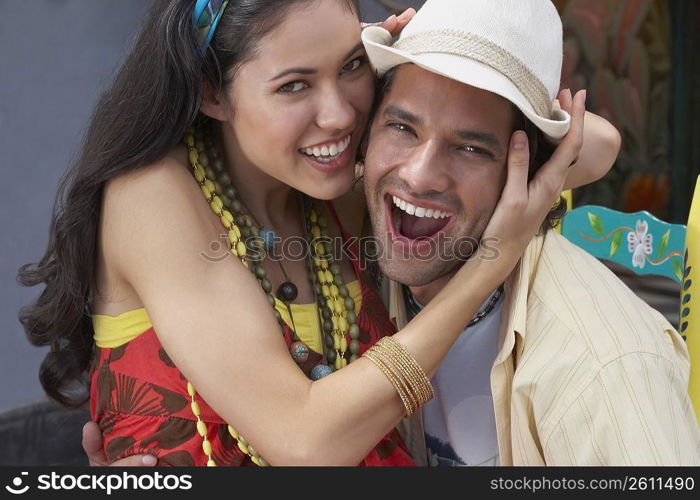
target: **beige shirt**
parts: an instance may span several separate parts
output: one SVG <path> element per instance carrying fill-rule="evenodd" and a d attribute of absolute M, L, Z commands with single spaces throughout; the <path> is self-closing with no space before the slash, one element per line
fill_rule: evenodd
<path fill-rule="evenodd" d="M 491 372 L 491 383 L 501 465 L 700 465 L 700 431 L 688 393 L 690 362 L 685 342 L 664 317 L 641 300 L 601 263 L 554 231 L 535 237 L 526 250 L 520 263 L 506 282 L 505 300 L 499 337 L 499 351 Z M 402 433 L 418 465 L 425 465 L 425 444 L 419 411 Z M 389 311 L 400 329 L 406 322 L 406 311 L 399 283 L 389 282 Z"/>

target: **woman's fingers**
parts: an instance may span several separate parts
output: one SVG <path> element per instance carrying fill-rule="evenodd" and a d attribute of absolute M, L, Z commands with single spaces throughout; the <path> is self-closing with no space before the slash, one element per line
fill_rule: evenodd
<path fill-rule="evenodd" d="M 416 12 L 414 8 L 409 8 L 398 16 L 394 15 L 389 16 L 385 21 L 374 23 L 361 23 L 362 29 L 363 29 L 369 26 L 379 26 L 389 31 L 391 35 L 395 37 L 398 36 L 411 19 L 415 16 Z"/>
<path fill-rule="evenodd" d="M 573 102 L 572 95 L 570 89 L 563 89 L 559 94 L 558 101 L 560 108 L 568 113 L 571 113 Z"/>
<path fill-rule="evenodd" d="M 583 134 L 585 111 L 586 90 L 582 90 L 577 93 L 573 100 L 571 108 L 571 125 L 568 133 L 556 149 L 549 160 L 539 170 L 530 183 L 530 197 L 542 197 L 542 204 L 550 206 L 559 197 L 568 173 L 568 168 L 576 161 L 583 142 Z"/>
<path fill-rule="evenodd" d="M 507 163 L 507 177 L 506 184 L 503 191 L 501 200 L 509 203 L 518 204 L 527 202 L 528 192 L 529 149 L 528 139 L 525 132 L 520 130 L 513 133 L 510 144 Z"/>
<path fill-rule="evenodd" d="M 511 137 L 506 168 L 507 172 L 507 179 L 500 198 L 484 232 L 481 238 L 492 238 L 504 245 L 515 246 L 517 252 L 522 251 L 520 244 L 521 238 L 516 237 L 516 232 L 523 232 L 522 216 L 526 214 L 528 199 L 528 184 L 529 150 L 527 135 L 522 131 L 516 131 Z M 526 229 L 525 237 L 530 238 L 534 233 L 530 234 L 530 230 Z M 505 246 L 501 250 L 505 250 Z"/>
<path fill-rule="evenodd" d="M 502 243 L 502 250 L 511 249 L 513 256 L 524 249 L 523 245 L 535 235 L 553 204 L 559 198 L 570 165 L 576 158 L 580 150 L 583 138 L 583 123 L 585 111 L 585 91 L 580 91 L 573 100 L 571 107 L 571 125 L 570 130 L 555 151 L 550 160 L 542 166 L 532 180 L 528 183 L 528 177 L 530 160 L 527 135 L 522 131 L 516 131 L 511 138 L 507 164 L 507 180 L 500 199 L 483 236 L 499 238 Z"/>
<path fill-rule="evenodd" d="M 152 455 L 135 455 L 127 457 L 110 464 L 102 446 L 102 435 L 98 425 L 93 421 L 88 421 L 83 428 L 82 445 L 91 466 L 113 466 L 117 467 L 134 466 L 154 466 L 157 462 L 157 458 Z"/>
<path fill-rule="evenodd" d="M 91 466 L 105 466 L 109 464 L 105 453 L 102 447 L 102 435 L 98 426 L 95 422 L 89 421 L 84 426 L 82 432 L 82 445 L 85 452 L 88 457 Z"/>
<path fill-rule="evenodd" d="M 110 466 L 117 467 L 127 467 L 150 466 L 155 466 L 157 462 L 157 458 L 152 455 L 133 455 L 113 462 Z"/>
<path fill-rule="evenodd" d="M 398 36 L 406 25 L 410 22 L 411 19 L 415 16 L 416 12 L 414 8 L 408 8 L 401 14 L 397 17 L 397 21 L 396 25 L 393 30 L 389 30 L 393 36 Z"/>

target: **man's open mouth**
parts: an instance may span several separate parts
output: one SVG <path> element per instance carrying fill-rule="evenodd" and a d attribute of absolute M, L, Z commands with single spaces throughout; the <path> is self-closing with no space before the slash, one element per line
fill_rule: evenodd
<path fill-rule="evenodd" d="M 420 241 L 434 239 L 449 225 L 455 214 L 444 208 L 412 203 L 396 195 L 386 194 L 385 201 L 387 207 L 389 223 L 393 234 L 407 239 Z"/>

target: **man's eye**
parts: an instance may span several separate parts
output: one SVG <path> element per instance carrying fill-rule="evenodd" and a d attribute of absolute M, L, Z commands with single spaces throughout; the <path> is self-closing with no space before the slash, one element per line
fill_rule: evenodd
<path fill-rule="evenodd" d="M 299 81 L 293 81 L 281 86 L 278 90 L 279 93 L 290 94 L 298 92 L 304 89 L 308 86 L 305 82 Z"/>
<path fill-rule="evenodd" d="M 342 73 L 350 72 L 354 71 L 361 67 L 364 62 L 366 61 L 366 57 L 364 55 L 353 60 L 347 64 L 342 68 Z"/>
<path fill-rule="evenodd" d="M 407 125 L 402 123 L 389 123 L 388 126 L 398 131 L 404 132 L 413 133 L 413 129 Z"/>
<path fill-rule="evenodd" d="M 462 147 L 459 149 L 468 153 L 475 154 L 492 158 L 495 156 L 490 152 L 482 148 L 470 145 L 467 145 Z"/>

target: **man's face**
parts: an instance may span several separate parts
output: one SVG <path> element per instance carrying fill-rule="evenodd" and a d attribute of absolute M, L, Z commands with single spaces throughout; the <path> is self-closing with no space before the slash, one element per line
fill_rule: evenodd
<path fill-rule="evenodd" d="M 381 252 L 379 262 L 383 272 L 390 278 L 410 286 L 422 286 L 450 273 L 475 249 L 499 199 L 506 179 L 506 161 L 514 120 L 513 106 L 498 95 L 448 79 L 411 64 L 404 64 L 397 69 L 392 86 L 381 103 L 370 130 L 369 146 L 366 157 L 365 184 L 368 205 L 375 235 L 379 240 Z"/>

